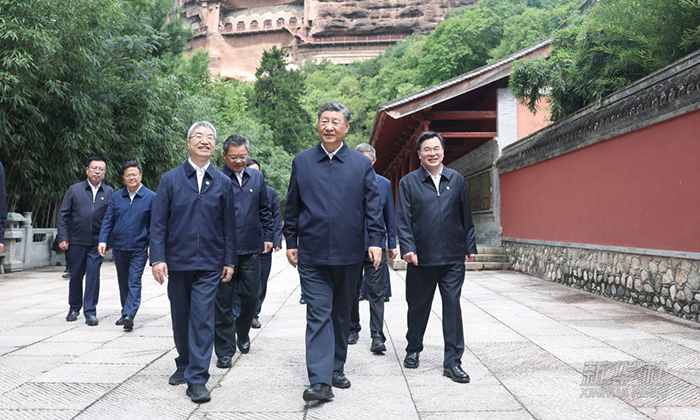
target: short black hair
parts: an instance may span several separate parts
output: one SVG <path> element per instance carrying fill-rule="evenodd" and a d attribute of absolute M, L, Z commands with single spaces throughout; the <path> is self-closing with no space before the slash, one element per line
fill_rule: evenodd
<path fill-rule="evenodd" d="M 90 167 L 90 164 L 94 161 L 101 161 L 105 163 L 105 165 L 107 165 L 107 161 L 104 157 L 97 155 L 91 157 L 87 160 L 86 167 L 86 168 Z"/>
<path fill-rule="evenodd" d="M 228 153 L 230 146 L 238 147 L 244 145 L 247 151 L 251 150 L 250 149 L 250 143 L 248 139 L 244 136 L 239 134 L 235 134 L 230 136 L 226 139 L 224 143 L 223 148 L 224 153 Z"/>
<path fill-rule="evenodd" d="M 438 138 L 440 142 L 443 149 L 445 148 L 445 142 L 442 136 L 436 132 L 432 131 L 426 131 L 422 133 L 421 133 L 416 142 L 416 150 L 420 150 L 423 142 L 430 139 L 434 138 Z"/>
<path fill-rule="evenodd" d="M 246 166 L 250 166 L 254 164 L 255 164 L 260 168 L 262 168 L 259 160 L 255 158 L 248 158 L 247 161 Z"/>
<path fill-rule="evenodd" d="M 143 172 L 142 165 L 138 162 L 134 160 L 131 160 L 126 162 L 121 166 L 121 170 L 122 176 L 124 173 L 128 168 L 135 167 L 136 167 L 142 175 Z"/>
<path fill-rule="evenodd" d="M 340 112 L 343 116 L 346 124 L 350 122 L 351 114 L 350 110 L 343 104 L 339 102 L 330 102 L 323 105 L 320 109 L 318 113 L 318 120 L 320 121 L 321 116 L 324 112 L 328 111 L 333 112 Z"/>

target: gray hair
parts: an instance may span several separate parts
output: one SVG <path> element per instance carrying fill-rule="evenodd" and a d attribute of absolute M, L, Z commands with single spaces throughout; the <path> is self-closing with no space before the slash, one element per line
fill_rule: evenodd
<path fill-rule="evenodd" d="M 214 135 L 215 140 L 217 136 L 217 133 L 215 128 L 210 122 L 206 121 L 198 121 L 193 124 L 189 129 L 187 135 L 187 139 L 191 138 L 194 131 L 196 129 L 202 126 L 206 127 L 212 130 Z"/>
<path fill-rule="evenodd" d="M 374 147 L 367 143 L 359 143 L 354 149 L 362 153 L 369 153 L 373 160 L 374 159 L 376 158 L 376 150 Z"/>
<path fill-rule="evenodd" d="M 246 147 L 246 151 L 250 152 L 250 143 L 248 139 L 244 136 L 239 134 L 235 134 L 228 137 L 224 143 L 223 148 L 224 153 L 228 153 L 230 146 L 237 147 L 244 145 Z"/>
<path fill-rule="evenodd" d="M 334 112 L 338 112 L 342 113 L 346 124 L 350 122 L 351 114 L 350 110 L 346 106 L 339 102 L 330 102 L 323 105 L 320 109 L 318 113 L 318 120 L 320 121 L 321 116 L 324 112 L 329 111 Z"/>

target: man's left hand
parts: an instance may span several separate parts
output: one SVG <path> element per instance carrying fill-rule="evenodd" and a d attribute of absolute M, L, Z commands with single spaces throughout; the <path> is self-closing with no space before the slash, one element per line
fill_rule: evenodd
<path fill-rule="evenodd" d="M 264 242 L 264 249 L 263 253 L 265 254 L 270 253 L 273 247 L 273 243 L 271 242 Z"/>
<path fill-rule="evenodd" d="M 393 260 L 392 261 L 397 258 L 399 253 L 397 249 L 393 249 L 395 250 L 389 250 L 388 256 L 389 260 Z"/>
<path fill-rule="evenodd" d="M 465 262 L 471 262 L 476 258 L 477 254 L 469 254 L 465 256 Z"/>
<path fill-rule="evenodd" d="M 368 252 L 370 260 L 373 262 L 373 266 L 376 271 L 378 269 L 382 259 L 382 249 L 379 247 L 369 247 Z"/>
<path fill-rule="evenodd" d="M 221 276 L 222 282 L 229 282 L 231 279 L 234 272 L 234 266 L 230 265 L 226 265 L 223 269 Z"/>

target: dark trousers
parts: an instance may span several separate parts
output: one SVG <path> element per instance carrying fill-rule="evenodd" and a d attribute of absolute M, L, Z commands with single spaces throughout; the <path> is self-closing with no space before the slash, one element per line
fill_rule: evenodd
<path fill-rule="evenodd" d="M 378 336 L 385 342 L 385 337 L 383 333 L 384 305 L 384 295 L 386 290 L 385 283 L 385 274 L 388 270 L 387 263 L 387 253 L 385 249 L 382 254 L 382 260 L 378 269 L 375 270 L 367 252 L 365 252 L 364 271 L 364 275 L 360 275 L 359 280 L 366 282 L 367 286 L 367 297 L 370 308 L 370 329 L 372 337 Z M 355 292 L 351 312 L 351 330 L 356 331 L 361 331 L 359 311 L 359 302 L 360 288 L 355 286 Z"/>
<path fill-rule="evenodd" d="M 96 306 L 99 299 L 100 277 L 100 269 L 104 258 L 100 256 L 96 246 L 83 246 L 70 244 L 68 248 L 67 256 L 70 261 L 69 302 L 71 311 L 79 311 L 84 307 L 83 312 L 85 316 L 96 316 Z M 83 277 L 85 277 L 85 291 L 83 300 Z"/>
<path fill-rule="evenodd" d="M 260 313 L 262 305 L 266 295 L 268 279 L 271 271 L 272 257 L 272 251 L 260 255 L 260 288 L 258 296 L 258 306 L 255 315 L 255 319 L 257 319 Z"/>
<path fill-rule="evenodd" d="M 306 351 L 307 372 L 311 384 L 321 383 L 331 385 L 333 371 L 343 371 L 347 355 L 347 339 L 350 329 L 350 314 L 351 300 L 357 287 L 362 266 L 362 262 L 355 264 L 338 266 L 318 265 L 299 263 L 298 270 L 302 288 L 307 304 Z"/>
<path fill-rule="evenodd" d="M 122 309 L 122 315 L 128 315 L 135 317 L 141 302 L 142 278 L 143 273 L 148 257 L 148 253 L 147 249 L 135 251 L 122 251 L 114 249 L 113 254 L 117 273 Z"/>
<path fill-rule="evenodd" d="M 387 298 L 392 296 L 391 289 L 390 276 L 388 266 L 386 264 L 384 272 L 385 289 L 383 295 L 383 296 Z M 362 284 L 360 290 L 360 296 L 367 298 L 367 285 L 366 276 L 364 276 L 362 280 Z"/>
<path fill-rule="evenodd" d="M 175 361 L 178 369 L 185 369 L 185 378 L 188 384 L 205 384 L 210 376 L 208 370 L 211 357 L 214 338 L 214 310 L 217 287 L 221 279 L 221 271 L 169 271 L 168 296 L 170 301 L 173 336 L 178 355 Z"/>
<path fill-rule="evenodd" d="M 236 333 L 239 339 L 244 339 L 248 337 L 254 315 L 257 308 L 259 288 L 260 264 L 260 254 L 238 255 L 238 261 L 231 281 L 226 283 L 220 282 L 216 295 L 215 326 L 215 350 L 217 357 L 234 356 L 236 349 Z M 239 314 L 234 313 L 234 294 L 240 301 L 240 310 Z"/>
<path fill-rule="evenodd" d="M 442 301 L 442 321 L 445 346 L 444 353 L 444 367 L 461 366 L 461 360 L 464 350 L 464 339 L 460 299 L 465 273 L 465 267 L 462 263 L 441 266 L 416 266 L 408 264 L 406 279 L 406 298 L 408 305 L 408 313 L 407 318 L 408 330 L 406 336 L 408 343 L 406 352 L 419 352 L 423 350 L 423 339 L 430 313 L 436 284 L 439 288 Z"/>

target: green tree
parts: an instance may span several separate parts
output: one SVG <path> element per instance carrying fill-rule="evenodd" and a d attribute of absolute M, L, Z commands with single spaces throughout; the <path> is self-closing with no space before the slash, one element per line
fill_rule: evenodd
<path fill-rule="evenodd" d="M 558 120 L 586 105 L 600 100 L 611 93 L 693 51 L 700 48 L 700 2 L 693 0 L 610 0 L 602 2 L 590 9 L 582 16 L 572 20 L 567 28 L 557 31 L 553 37 L 551 57 L 546 61 L 540 60 L 518 63 L 514 68 L 510 83 L 515 95 L 533 110 L 540 97 L 548 96 L 553 120 Z"/>
<path fill-rule="evenodd" d="M 264 52 L 259 66 L 256 71 L 256 77 L 252 105 L 259 120 L 270 127 L 275 138 L 275 143 L 281 145 L 289 154 L 294 154 L 310 146 L 314 140 L 311 116 L 302 108 L 300 101 L 304 91 L 305 82 L 304 77 L 299 70 L 288 70 L 285 59 L 289 56 L 288 52 L 273 46 L 273 48 Z"/>
<path fill-rule="evenodd" d="M 8 203 L 12 210 L 34 211 L 38 225 L 50 225 L 55 222 L 56 211 L 67 186 L 85 177 L 85 159 L 94 154 L 104 155 L 109 161 L 106 182 L 116 186 L 121 184 L 117 167 L 125 160 L 135 158 L 142 161 L 146 169 L 144 180 L 150 186 L 157 185 L 157 176 L 170 166 L 176 151 L 171 141 L 175 133 L 182 133 L 184 122 L 178 119 L 182 94 L 175 79 L 162 73 L 162 62 L 153 55 L 163 38 L 163 34 L 140 19 L 136 25 L 132 19 L 134 7 L 140 2 L 112 0 L 103 0 L 98 8 L 91 0 L 68 0 L 60 2 L 0 0 L 0 136 L 0 153 L 7 169 Z"/>

